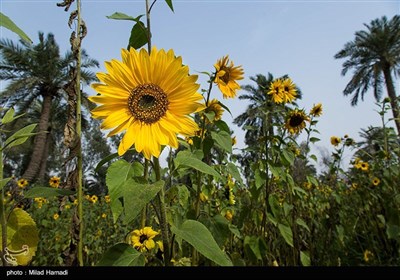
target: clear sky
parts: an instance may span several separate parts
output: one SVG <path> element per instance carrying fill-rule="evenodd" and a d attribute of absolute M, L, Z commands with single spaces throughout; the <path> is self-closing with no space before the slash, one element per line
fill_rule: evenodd
<path fill-rule="evenodd" d="M 323 103 L 323 113 L 317 127 L 321 134 L 321 141 L 317 145 L 332 151 L 330 137 L 348 135 L 358 140 L 361 128 L 380 125 L 380 117 L 375 111 L 377 107 L 371 90 L 366 96 L 364 102 L 360 101 L 357 107 L 350 107 L 350 97 L 344 97 L 342 93 L 352 74 L 341 76 L 341 72 L 343 60 L 334 60 L 334 55 L 341 50 L 346 42 L 353 40 L 356 31 L 365 29 L 363 24 L 386 15 L 389 19 L 400 12 L 400 0 L 354 1 L 349 0 L 337 1 L 322 0 L 318 1 L 307 0 L 301 1 L 262 0 L 258 1 L 212 0 L 173 0 L 175 12 L 171 12 L 164 1 L 159 0 L 153 8 L 151 17 L 152 43 L 159 48 L 174 49 L 176 54 L 182 56 L 184 63 L 190 67 L 191 73 L 214 70 L 213 66 L 217 59 L 228 54 L 235 64 L 242 65 L 245 72 L 245 78 L 240 84 L 254 84 L 249 77 L 270 72 L 276 77 L 288 74 L 303 92 L 303 99 L 297 103 L 308 112 L 315 103 Z M 105 17 L 118 11 L 135 17 L 145 12 L 145 0 L 120 0 L 116 1 L 92 0 L 82 0 L 82 14 L 88 28 L 88 34 L 82 43 L 89 55 L 100 62 L 101 68 L 97 71 L 104 71 L 104 61 L 115 58 L 120 59 L 120 49 L 126 47 L 133 22 L 110 20 Z M 52 32 L 60 46 L 63 53 L 69 48 L 69 38 L 71 31 L 67 25 L 69 14 L 55 5 L 58 1 L 44 0 L 0 0 L 0 10 L 14 21 L 36 44 L 38 40 L 37 31 Z M 220 92 L 215 87 L 211 96 L 219 99 L 232 110 L 233 119 L 227 112 L 223 118 L 229 123 L 247 108 L 247 103 L 236 99 L 223 100 Z M 243 148 L 244 132 L 232 124 L 238 139 L 238 147 Z M 18 36 L 1 27 L 1 37 L 18 41 Z M 207 88 L 206 77 L 200 77 L 201 88 Z M 397 92 L 400 90 L 399 79 L 395 80 Z M 96 93 L 91 89 L 87 89 L 91 95 Z"/>

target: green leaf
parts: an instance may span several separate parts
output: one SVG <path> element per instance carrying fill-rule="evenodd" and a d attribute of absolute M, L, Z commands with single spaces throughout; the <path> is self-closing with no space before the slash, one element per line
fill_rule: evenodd
<path fill-rule="evenodd" d="M 109 19 L 120 20 L 129 20 L 137 22 L 139 22 L 141 17 L 145 16 L 143 15 L 139 15 L 139 16 L 135 18 L 131 16 L 129 16 L 123 13 L 119 12 L 116 12 L 110 16 L 105 16 Z"/>
<path fill-rule="evenodd" d="M 211 135 L 212 137 L 221 148 L 230 153 L 232 153 L 232 139 L 229 133 L 225 131 L 219 131 L 218 133 L 213 131 L 212 130 Z"/>
<path fill-rule="evenodd" d="M 310 230 L 308 226 L 304 220 L 300 218 L 297 218 L 296 221 L 297 224 L 303 227 L 309 232 L 310 232 Z"/>
<path fill-rule="evenodd" d="M 180 151 L 177 155 L 175 159 L 174 158 L 176 169 L 180 166 L 184 166 L 193 168 L 206 174 L 212 175 L 213 176 L 218 179 L 222 179 L 220 174 L 218 173 L 211 167 L 205 163 L 198 159 L 193 156 L 187 156 L 186 157 L 187 153 L 182 153 L 185 151 Z"/>
<path fill-rule="evenodd" d="M 11 19 L 2 13 L 0 11 L 0 26 L 2 26 L 17 34 L 20 38 L 29 43 L 32 43 L 32 41 L 25 32 L 18 27 Z"/>
<path fill-rule="evenodd" d="M 107 171 L 106 178 L 106 184 L 108 188 L 111 201 L 110 205 L 113 215 L 114 223 L 123 211 L 122 202 L 118 199 L 122 197 L 122 189 L 121 187 L 128 179 L 133 177 L 134 171 L 133 165 L 124 160 L 119 160 L 112 163 L 109 167 Z"/>
<path fill-rule="evenodd" d="M 294 153 L 286 149 L 284 149 L 283 148 L 282 153 L 284 157 L 290 165 L 294 165 L 293 164 L 295 158 Z"/>
<path fill-rule="evenodd" d="M 13 178 L 11 177 L 7 178 L 4 178 L 0 180 L 0 192 L 6 184 Z"/>
<path fill-rule="evenodd" d="M 290 212 L 293 208 L 293 205 L 289 204 L 285 202 L 283 203 L 284 215 L 287 216 L 288 216 Z"/>
<path fill-rule="evenodd" d="M 232 114 L 229 108 L 219 101 L 218 100 L 219 105 L 223 108 L 228 112 L 229 112 L 229 113 L 232 117 Z"/>
<path fill-rule="evenodd" d="M 15 112 L 13 108 L 10 108 L 5 114 L 2 119 L 1 121 L 3 125 L 4 124 L 11 122 L 14 118 L 14 114 Z"/>
<path fill-rule="evenodd" d="M 293 247 L 293 236 L 292 231 L 290 227 L 282 224 L 279 224 L 278 227 L 279 230 L 284 239 L 285 239 L 286 243 L 292 247 Z"/>
<path fill-rule="evenodd" d="M 310 252 L 304 251 L 300 251 L 300 259 L 303 266 L 310 266 L 311 264 L 309 253 Z"/>
<path fill-rule="evenodd" d="M 148 32 L 143 22 L 139 21 L 133 26 L 129 40 L 128 49 L 131 47 L 135 49 L 138 49 L 145 45 L 148 41 Z"/>
<path fill-rule="evenodd" d="M 123 188 L 124 210 L 125 214 L 124 223 L 128 224 L 133 221 L 145 206 L 154 198 L 164 185 L 164 181 L 159 181 L 152 184 L 141 184 L 132 179 L 128 179 L 123 185 L 122 190 Z"/>
<path fill-rule="evenodd" d="M 131 246 L 125 243 L 118 243 L 105 252 L 101 259 L 96 266 L 145 266 L 145 259 L 143 255 L 136 250 Z"/>
<path fill-rule="evenodd" d="M 318 186 L 319 184 L 317 179 L 311 176 L 307 175 L 306 177 L 308 182 L 315 186 Z"/>
<path fill-rule="evenodd" d="M 284 172 L 281 167 L 277 167 L 270 164 L 268 164 L 269 166 L 270 171 L 271 171 L 275 178 L 276 177 L 285 177 L 283 176 L 282 176 L 283 172 Z"/>
<path fill-rule="evenodd" d="M 219 120 L 213 123 L 220 129 L 220 130 L 225 131 L 228 133 L 230 133 L 230 129 L 228 125 L 223 120 Z"/>
<path fill-rule="evenodd" d="M 174 11 L 172 1 L 173 0 L 165 0 L 165 1 L 171 10 L 173 13 Z"/>
<path fill-rule="evenodd" d="M 271 213 L 267 213 L 267 217 L 270 222 L 273 223 L 274 226 L 277 226 L 278 222 L 277 221 L 273 216 Z"/>
<path fill-rule="evenodd" d="M 249 247 L 256 258 L 258 260 L 262 260 L 261 252 L 259 246 L 259 237 L 255 236 L 246 236 L 244 240 L 244 246 L 248 246 Z"/>
<path fill-rule="evenodd" d="M 316 162 L 318 161 L 317 157 L 315 156 L 317 155 L 311 154 L 310 157 L 312 159 Z"/>
<path fill-rule="evenodd" d="M 37 134 L 32 132 L 35 128 L 38 125 L 36 124 L 31 124 L 27 126 L 26 126 L 23 128 L 22 128 L 16 132 L 5 141 L 3 149 L 8 148 L 22 144 L 31 136 Z"/>
<path fill-rule="evenodd" d="M 266 180 L 266 176 L 265 172 L 260 171 L 260 169 L 256 169 L 254 173 L 255 177 L 255 185 L 258 190 L 261 186 L 263 186 Z"/>
<path fill-rule="evenodd" d="M 77 192 L 73 191 L 64 189 L 53 188 L 49 187 L 33 187 L 24 193 L 25 198 L 32 198 L 39 197 L 50 198 L 56 196 L 66 196 L 75 194 Z"/>
<path fill-rule="evenodd" d="M 387 223 L 386 233 L 389 239 L 398 239 L 396 238 L 400 237 L 400 227 L 397 225 L 389 223 Z"/>
<path fill-rule="evenodd" d="M 200 253 L 212 261 L 221 266 L 231 266 L 233 265 L 231 261 L 227 256 L 218 246 L 218 245 L 208 229 L 201 223 L 197 221 L 193 220 L 187 220 L 178 228 L 172 225 L 171 230 L 176 236 L 181 238 L 187 242 L 191 245 Z"/>
<path fill-rule="evenodd" d="M 320 141 L 320 139 L 316 137 L 312 137 L 309 139 L 311 143 L 315 143 L 319 141 Z"/>
<path fill-rule="evenodd" d="M 243 181 L 237 166 L 233 163 L 231 162 L 230 161 L 227 165 L 229 173 L 230 173 L 235 180 L 241 182 L 239 183 L 243 184 Z"/>
<path fill-rule="evenodd" d="M 98 172 L 101 167 L 108 162 L 115 158 L 119 156 L 118 153 L 114 153 L 112 154 L 111 154 L 105 157 L 101 160 L 100 161 L 95 168 L 95 172 Z"/>

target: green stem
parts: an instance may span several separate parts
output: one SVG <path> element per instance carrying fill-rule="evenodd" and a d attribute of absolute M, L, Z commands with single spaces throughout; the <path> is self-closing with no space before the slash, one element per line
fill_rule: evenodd
<path fill-rule="evenodd" d="M 141 228 L 144 228 L 146 226 L 146 222 L 147 212 L 148 205 L 147 205 L 142 209 L 141 216 Z M 144 172 L 143 177 L 146 182 L 147 182 L 148 178 L 148 172 L 149 160 L 145 159 L 144 166 Z"/>
<path fill-rule="evenodd" d="M 82 187 L 83 173 L 83 159 L 81 147 L 77 155 L 77 164 L 78 176 L 77 180 L 78 204 L 79 235 L 78 246 L 78 260 L 79 266 L 84 266 L 83 257 L 83 191 Z M 81 107 L 81 82 L 80 84 L 81 76 L 81 46 L 79 45 L 78 49 L 76 71 L 76 84 L 75 91 L 77 95 L 76 122 L 76 130 L 78 139 L 81 143 L 82 128 Z M 79 39 L 81 32 L 81 1 L 77 0 L 77 21 L 76 32 Z"/>
<path fill-rule="evenodd" d="M 3 266 L 8 266 L 8 264 L 4 258 L 6 250 L 7 242 L 7 222 L 5 210 L 4 201 L 4 186 L 1 191 L 0 200 L 0 214 L 1 226 L 2 234 L 1 238 L 2 238 L 1 242 L 2 246 L 2 262 Z M 4 179 L 3 178 L 3 152 L 1 148 L 0 150 L 0 180 Z"/>
<path fill-rule="evenodd" d="M 168 224 L 166 219 L 166 215 L 165 192 L 165 185 L 163 185 L 163 186 L 158 194 L 160 213 L 160 224 L 161 230 L 164 249 L 164 260 L 165 266 L 169 266 L 170 264 L 170 252 L 169 233 Z M 161 179 L 161 169 L 159 161 L 159 159 L 155 157 L 153 157 L 154 168 L 156 177 L 156 181 L 160 181 Z"/>
<path fill-rule="evenodd" d="M 151 28 L 150 21 L 150 14 L 152 6 L 154 5 L 156 1 L 154 1 L 150 8 L 149 5 L 149 0 L 147 0 L 145 1 L 146 5 L 146 11 L 147 29 L 147 33 L 148 45 L 147 43 L 148 48 L 148 52 L 150 55 L 152 45 L 151 44 L 151 31 L 150 26 Z"/>

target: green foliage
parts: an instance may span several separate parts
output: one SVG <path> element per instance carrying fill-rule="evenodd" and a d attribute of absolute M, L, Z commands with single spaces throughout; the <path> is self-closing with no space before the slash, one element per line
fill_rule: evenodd
<path fill-rule="evenodd" d="M 105 252 L 101 260 L 97 264 L 97 266 L 145 266 L 145 261 L 144 256 L 134 249 L 129 245 L 125 243 L 120 243 L 115 245 Z"/>
<path fill-rule="evenodd" d="M 0 26 L 2 26 L 17 34 L 19 36 L 25 41 L 28 43 L 32 43 L 32 41 L 25 32 L 18 27 L 11 19 L 2 13 L 0 11 Z"/>

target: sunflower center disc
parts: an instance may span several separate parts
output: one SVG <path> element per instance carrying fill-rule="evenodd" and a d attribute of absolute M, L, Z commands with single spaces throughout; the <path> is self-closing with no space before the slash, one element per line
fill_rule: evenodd
<path fill-rule="evenodd" d="M 304 120 L 304 118 L 300 116 L 293 116 L 290 118 L 289 125 L 292 127 L 298 127 Z"/>
<path fill-rule="evenodd" d="M 225 71 L 225 73 L 221 78 L 221 79 L 225 84 L 229 84 L 228 83 L 230 79 L 229 69 L 225 68 L 227 67 L 222 67 L 222 69 L 220 69 Z"/>
<path fill-rule="evenodd" d="M 128 106 L 131 113 L 136 119 L 141 121 L 147 124 L 151 124 L 157 122 L 160 118 L 164 116 L 168 108 L 168 104 L 169 104 L 166 93 L 158 86 L 154 84 L 144 84 L 136 87 L 132 90 L 130 95 L 128 99 Z"/>
<path fill-rule="evenodd" d="M 139 242 L 143 244 L 145 240 L 146 242 L 147 238 L 147 235 L 144 234 L 139 237 Z"/>

